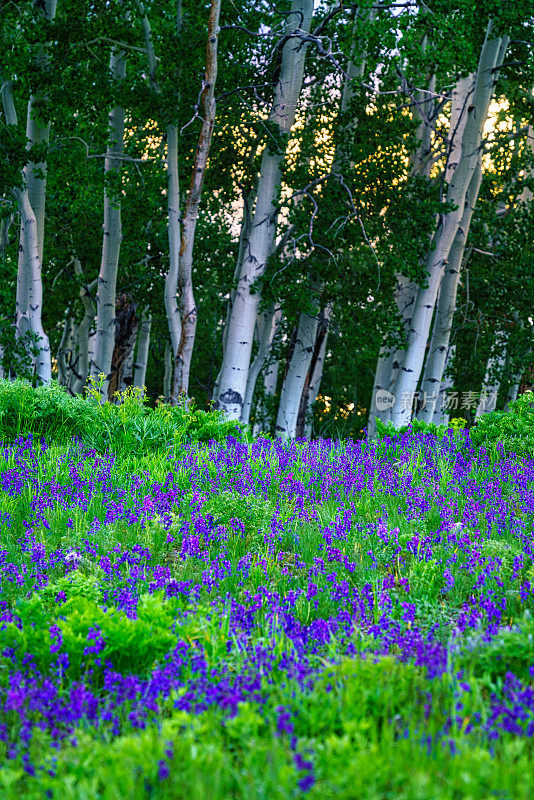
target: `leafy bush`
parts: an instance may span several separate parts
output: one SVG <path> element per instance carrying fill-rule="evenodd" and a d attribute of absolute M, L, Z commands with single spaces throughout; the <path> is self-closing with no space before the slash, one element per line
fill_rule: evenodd
<path fill-rule="evenodd" d="M 17 436 L 31 433 L 44 438 L 48 442 L 65 442 L 76 436 L 100 453 L 108 450 L 136 455 L 175 447 L 190 442 L 224 441 L 228 436 L 242 441 L 246 436 L 245 428 L 237 422 L 224 420 L 219 412 L 205 412 L 190 406 L 160 404 L 154 409 L 148 408 L 142 389 L 129 389 L 121 394 L 119 403 L 100 403 L 98 389 L 94 382 L 88 389 L 87 398 L 73 397 L 54 381 L 35 389 L 27 382 L 18 380 L 13 382 L 0 381 L 0 439 L 12 442 Z"/>
<path fill-rule="evenodd" d="M 39 596 L 46 609 L 50 611 L 57 608 L 56 604 L 58 596 L 62 597 L 65 602 L 75 597 L 83 597 L 92 602 L 98 604 L 102 602 L 102 593 L 98 586 L 98 583 L 95 577 L 86 575 L 77 569 L 49 584 L 45 588 L 40 591 Z"/>
<path fill-rule="evenodd" d="M 510 404 L 508 411 L 496 411 L 482 415 L 471 430 L 470 435 L 472 444 L 478 447 L 495 448 L 500 444 L 504 453 L 514 453 L 524 456 L 534 456 L 534 392 L 526 392 L 515 401 Z"/>
<path fill-rule="evenodd" d="M 379 439 L 390 438 L 398 438 L 404 434 L 409 430 L 415 434 L 422 432 L 432 434 L 442 438 L 447 432 L 448 428 L 444 425 L 437 425 L 433 423 L 429 423 L 416 419 L 409 423 L 397 428 L 391 422 L 385 423 L 378 418 L 376 418 L 376 434 Z"/>
<path fill-rule="evenodd" d="M 512 672 L 515 676 L 528 683 L 533 679 L 531 671 L 534 666 L 534 620 L 527 609 L 518 625 L 500 630 L 498 635 L 489 644 L 481 640 L 475 639 L 467 642 L 459 660 L 461 666 L 471 668 L 476 676 L 494 681 L 504 678 L 508 672 Z"/>
<path fill-rule="evenodd" d="M 95 669 L 95 676 L 106 662 L 110 662 L 116 670 L 127 673 L 144 674 L 176 644 L 177 636 L 170 631 L 173 617 L 160 595 L 146 595 L 140 600 L 137 619 L 133 620 L 115 608 L 103 609 L 92 599 L 77 592 L 63 603 L 50 607 L 50 592 L 43 595 L 36 594 L 28 599 L 20 600 L 13 609 L 16 621 L 7 623 L 0 632 L 0 651 L 14 651 L 16 661 L 22 665 L 30 660 L 40 672 L 46 672 L 59 655 L 67 655 L 69 676 L 74 680 L 90 669 Z M 70 584 L 85 592 L 90 588 L 90 582 L 85 583 L 79 578 Z"/>

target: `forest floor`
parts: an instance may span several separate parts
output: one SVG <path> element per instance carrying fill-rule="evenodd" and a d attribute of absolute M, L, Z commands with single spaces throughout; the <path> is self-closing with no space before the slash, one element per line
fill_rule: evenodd
<path fill-rule="evenodd" d="M 23 436 L 0 452 L 0 797 L 86 800 L 275 798 L 418 798 L 531 798 L 534 792 L 534 459 L 492 456 L 471 446 L 467 431 L 442 438 L 418 433 L 376 443 L 319 441 L 285 444 L 264 440 L 187 446 L 179 457 L 158 453 L 135 458 L 99 454 L 79 442 L 51 445 Z"/>

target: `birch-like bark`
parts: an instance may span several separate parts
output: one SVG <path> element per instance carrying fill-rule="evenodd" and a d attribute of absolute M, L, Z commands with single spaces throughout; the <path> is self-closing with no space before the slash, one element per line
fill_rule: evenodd
<path fill-rule="evenodd" d="M 28 200 L 35 217 L 35 232 L 39 265 L 38 271 L 29 261 L 30 255 L 23 245 L 19 251 L 19 257 L 17 287 L 17 330 L 27 327 L 25 322 L 19 321 L 19 314 L 30 317 L 28 329 L 39 335 L 40 339 L 49 350 L 48 338 L 41 339 L 42 326 L 41 322 L 42 302 L 39 308 L 35 308 L 35 292 L 42 297 L 42 285 L 39 291 L 35 285 L 36 281 L 41 282 L 41 272 L 44 249 L 45 208 L 46 192 L 46 178 L 47 166 L 45 161 L 28 163 L 23 170 L 24 185 L 27 190 Z M 35 145 L 48 144 L 50 135 L 50 122 L 44 122 L 39 118 L 37 108 L 44 98 L 33 94 L 28 102 L 26 132 L 29 148 Z M 36 365 L 36 372 L 41 381 L 46 382 L 51 381 L 51 364 L 49 354 L 43 357 L 37 356 Z M 56 14 L 57 0 L 47 0 L 42 4 L 43 16 L 48 20 L 53 20 Z M 37 68 L 44 68 L 46 64 L 46 50 L 42 48 L 37 57 Z M 25 215 L 21 215 L 21 243 L 26 240 L 23 228 Z"/>
<path fill-rule="evenodd" d="M 418 291 L 410 327 L 407 348 L 395 391 L 396 400 L 391 413 L 391 419 L 396 428 L 411 419 L 412 400 L 415 396 L 421 373 L 438 291 L 444 268 L 459 227 L 463 213 L 466 193 L 478 163 L 482 134 L 494 88 L 496 72 L 501 65 L 508 42 L 507 38 L 490 39 L 492 25 L 490 21 L 482 49 L 475 81 L 473 102 L 469 105 L 462 140 L 462 153 L 447 189 L 447 199 L 455 209 L 442 216 L 425 263 L 425 277 L 428 285 Z"/>
<path fill-rule="evenodd" d="M 404 351 L 400 348 L 392 349 L 383 344 L 379 354 L 375 375 L 367 428 L 368 438 L 372 438 L 376 432 L 376 422 L 377 418 L 385 424 L 390 420 L 392 404 L 394 398 L 395 384 Z M 399 274 L 394 296 L 401 322 L 403 333 L 407 336 L 412 315 L 417 287 L 414 282 Z"/>
<path fill-rule="evenodd" d="M 367 430 L 369 439 L 375 435 L 377 418 L 385 424 L 390 421 L 394 402 L 397 378 L 405 356 L 405 348 L 397 348 L 395 352 L 384 346 L 380 351 L 375 377 Z M 461 144 L 467 113 L 468 102 L 472 92 L 474 75 L 465 78 L 461 78 L 452 92 L 447 157 L 444 177 L 447 184 L 458 165 Z M 417 135 L 420 144 L 410 159 L 410 174 L 429 178 L 432 161 L 429 157 L 431 151 L 431 137 L 435 122 L 432 115 L 432 99 L 425 100 L 425 95 L 419 92 L 418 103 L 413 108 L 420 120 Z M 395 300 L 401 319 L 404 335 L 408 337 L 418 289 L 417 284 L 398 274 Z M 435 75 L 429 80 L 429 93 L 435 90 Z"/>
<path fill-rule="evenodd" d="M 102 401 L 107 400 L 115 335 L 115 316 L 117 276 L 122 236 L 120 197 L 113 195 L 105 184 L 104 193 L 104 227 L 101 264 L 98 279 L 96 325 L 96 336 L 94 358 L 91 364 L 91 376 L 96 378 L 100 375 L 104 376 L 101 392 Z M 109 136 L 104 165 L 105 176 L 108 180 L 118 176 L 124 144 L 125 109 L 117 105 L 111 111 L 109 117 Z M 113 82 L 125 77 L 125 61 L 123 52 L 113 48 L 110 61 L 110 73 Z M 121 190 L 116 185 L 116 193 Z"/>
<path fill-rule="evenodd" d="M 418 418 L 428 423 L 433 421 L 439 397 L 439 388 L 443 378 L 448 353 L 463 258 L 468 234 L 482 179 L 482 166 L 480 156 L 465 198 L 465 203 L 462 218 L 447 260 L 439 291 L 439 296 L 429 350 L 426 361 L 421 389 L 423 404 L 418 414 Z"/>
<path fill-rule="evenodd" d="M 236 287 L 238 283 L 243 263 L 248 247 L 249 239 L 252 226 L 252 212 L 257 194 L 257 187 L 255 186 L 247 192 L 243 194 L 243 215 L 239 241 L 238 254 L 234 271 L 233 282 L 230 291 L 230 297 L 227 306 L 225 322 L 222 335 L 222 362 L 224 362 L 232 309 L 237 291 Z M 214 385 L 212 394 L 212 398 L 218 397 L 222 370 L 221 366 Z"/>
<path fill-rule="evenodd" d="M 504 410 L 508 411 L 511 403 L 517 399 L 522 377 L 522 371 L 518 371 L 512 377 L 505 404 Z M 531 123 L 528 127 L 526 143 L 526 149 L 532 157 L 534 154 L 534 127 Z M 519 203 L 530 203 L 533 199 L 533 191 L 526 185 L 518 197 Z M 527 174 L 530 178 L 534 177 L 534 166 L 529 166 Z M 518 322 L 518 313 L 514 312 L 515 321 Z"/>
<path fill-rule="evenodd" d="M 22 338 L 29 332 L 35 335 L 37 352 L 36 359 L 32 358 L 37 376 L 41 382 L 49 382 L 51 378 L 51 359 L 49 342 L 42 325 L 42 261 L 44 249 L 44 228 L 46 185 L 46 162 L 28 162 L 24 168 L 22 189 L 16 188 L 12 193 L 17 200 L 21 219 L 16 298 L 16 334 Z M 36 113 L 44 98 L 33 94 L 28 102 L 26 132 L 28 147 L 49 142 L 50 124 L 41 120 Z M 12 83 L 8 81 L 2 86 L 2 97 L 7 125 L 17 124 L 17 117 L 12 94 Z M 41 5 L 44 18 L 52 20 L 56 15 L 57 0 L 45 0 Z M 46 51 L 43 46 L 37 54 L 36 69 L 44 69 L 47 58 Z"/>
<path fill-rule="evenodd" d="M 329 303 L 324 309 L 315 344 L 314 351 L 301 399 L 296 432 L 297 437 L 304 437 L 310 440 L 313 430 L 313 406 L 317 399 L 323 375 L 326 350 L 332 311 L 332 307 Z"/>
<path fill-rule="evenodd" d="M 277 212 L 277 196 L 281 181 L 280 167 L 285 155 L 287 139 L 295 119 L 297 105 L 302 86 L 307 43 L 302 38 L 309 33 L 313 10 L 313 0 L 293 0 L 286 24 L 285 41 L 282 50 L 280 74 L 269 119 L 268 140 L 263 153 L 253 223 L 233 305 L 228 325 L 228 333 L 218 389 L 215 399 L 215 407 L 221 409 L 229 419 L 240 419 L 245 396 L 257 311 L 261 297 L 259 292 L 252 293 L 251 288 L 264 273 L 275 236 L 275 220 Z"/>
<path fill-rule="evenodd" d="M 324 364 L 328 331 L 323 340 L 323 343 L 312 379 L 310 386 L 310 392 L 306 412 L 306 417 L 304 425 L 304 438 L 311 440 L 313 433 L 313 409 L 318 397 L 324 370 Z"/>
<path fill-rule="evenodd" d="M 152 319 L 151 315 L 146 308 L 141 317 L 141 321 L 139 326 L 136 357 L 134 365 L 133 382 L 133 387 L 144 388 L 145 386 L 149 350 Z"/>
<path fill-rule="evenodd" d="M 179 260 L 178 289 L 181 330 L 179 343 L 175 358 L 172 398 L 175 403 L 180 394 L 188 395 L 189 377 L 197 323 L 197 310 L 194 295 L 192 277 L 193 251 L 203 183 L 212 137 L 216 107 L 214 90 L 217 76 L 217 59 L 221 0 L 212 0 L 208 26 L 208 36 L 205 78 L 200 100 L 202 111 L 202 122 L 192 172 L 191 182 L 183 216 Z"/>
<path fill-rule="evenodd" d="M 178 131 L 176 125 L 168 125 L 167 130 L 167 169 L 168 177 L 167 200 L 169 252 L 169 268 L 165 278 L 164 301 L 172 347 L 173 357 L 177 356 L 181 333 L 180 313 L 177 300 L 180 244 L 181 235 L 180 228 L 180 206 L 178 156 Z"/>
<path fill-rule="evenodd" d="M 320 319 L 320 309 L 317 294 L 315 294 L 313 300 L 314 312 L 300 314 L 296 338 L 288 369 L 282 387 L 275 431 L 277 437 L 287 439 L 295 437 L 302 395 L 314 350 Z"/>
<path fill-rule="evenodd" d="M 273 303 L 265 312 L 258 314 L 257 327 L 259 347 L 255 358 L 249 370 L 241 420 L 245 424 L 249 423 L 253 397 L 257 379 L 265 363 L 269 356 L 276 332 L 281 320 L 281 308 L 276 308 Z"/>
<path fill-rule="evenodd" d="M 68 360 L 67 356 L 68 346 L 68 342 L 71 337 L 73 325 L 73 321 L 70 313 L 70 309 L 68 309 L 65 315 L 62 337 L 61 338 L 56 357 L 58 368 L 58 383 L 62 386 L 67 386 L 68 382 Z"/>
<path fill-rule="evenodd" d="M 164 403 L 170 403 L 171 399 L 171 386 L 172 366 L 174 362 L 172 358 L 172 346 L 168 340 L 165 345 L 164 356 L 163 392 Z"/>
<path fill-rule="evenodd" d="M 483 414 L 496 410 L 498 397 L 502 376 L 506 361 L 508 334 L 506 331 L 500 330 L 497 334 L 489 356 L 487 364 L 479 401 L 475 414 L 475 421 Z"/>
<path fill-rule="evenodd" d="M 41 315 L 42 311 L 43 293 L 41 267 L 38 248 L 37 223 L 28 196 L 27 188 L 21 189 L 17 188 L 13 190 L 13 195 L 17 201 L 21 216 L 21 227 L 22 239 L 20 245 L 24 253 L 24 284 L 25 288 L 24 305 L 17 305 L 17 327 L 19 335 L 23 337 L 30 331 L 35 337 L 37 353 L 35 360 L 35 371 L 38 378 L 44 383 L 51 381 L 51 357 L 49 340 L 43 328 Z"/>
<path fill-rule="evenodd" d="M 273 400 L 277 391 L 279 368 L 279 360 L 276 358 L 269 361 L 263 373 L 263 399 L 257 406 L 255 412 L 255 418 L 253 428 L 253 435 L 258 436 L 261 432 L 268 433 L 272 428 L 274 423 Z"/>
<path fill-rule="evenodd" d="M 450 415 L 449 394 L 453 388 L 453 378 L 450 371 L 455 358 L 456 350 L 456 345 L 450 345 L 448 349 L 446 360 L 445 372 L 440 385 L 438 395 L 438 399 L 434 413 L 433 422 L 439 425 L 448 425 Z"/>
<path fill-rule="evenodd" d="M 72 387 L 73 394 L 81 394 L 85 387 L 89 373 L 90 363 L 90 332 L 93 325 L 96 313 L 96 308 L 93 299 L 93 295 L 97 286 L 97 281 L 96 279 L 88 285 L 83 285 L 80 289 L 79 296 L 83 306 L 84 311 L 84 315 L 78 327 L 77 344 L 76 371 L 76 377 Z M 82 268 L 79 260 L 74 258 L 74 268 L 77 275 L 82 275 Z"/>

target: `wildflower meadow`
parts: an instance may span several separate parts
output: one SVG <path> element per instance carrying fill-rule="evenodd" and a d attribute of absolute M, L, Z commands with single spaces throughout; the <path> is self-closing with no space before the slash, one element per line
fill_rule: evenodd
<path fill-rule="evenodd" d="M 217 428 L 216 415 L 195 416 L 191 409 L 148 411 L 137 394 L 121 407 L 68 397 L 48 389 L 27 391 L 33 418 L 9 406 L 9 387 L 0 403 L 0 424 L 4 439 L 0 453 L 0 798 L 102 800 L 350 798 L 412 800 L 532 798 L 534 791 L 534 453 L 528 441 L 534 396 L 524 394 L 507 414 L 485 415 L 479 429 L 417 427 L 356 441 L 254 439 L 237 423 L 220 437 L 197 432 Z M 61 403 L 78 403 L 77 434 L 58 423 Z M 158 439 L 153 430 L 181 412 L 181 437 Z M 102 415 L 83 427 L 83 413 Z"/>

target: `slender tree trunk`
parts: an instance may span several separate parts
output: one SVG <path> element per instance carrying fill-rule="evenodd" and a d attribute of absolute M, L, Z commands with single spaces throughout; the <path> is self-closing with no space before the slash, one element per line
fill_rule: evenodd
<path fill-rule="evenodd" d="M 313 355 L 320 322 L 319 301 L 316 293 L 313 299 L 314 313 L 300 313 L 296 338 L 288 369 L 282 387 L 275 431 L 278 438 L 286 439 L 295 437 L 301 400 L 308 372 Z M 314 285 L 313 290 L 318 288 Z"/>
<path fill-rule="evenodd" d="M 137 352 L 134 366 L 133 387 L 143 388 L 145 384 L 151 332 L 152 318 L 148 310 L 146 308 L 142 315 L 138 333 Z"/>
<path fill-rule="evenodd" d="M 39 258 L 36 219 L 29 201 L 27 189 L 17 189 L 13 190 L 13 194 L 18 204 L 22 219 L 21 226 L 22 239 L 20 245 L 24 254 L 24 279 L 21 283 L 24 287 L 24 304 L 17 304 L 17 327 L 19 334 L 23 337 L 29 332 L 35 336 L 37 354 L 35 360 L 35 371 L 38 378 L 43 382 L 49 382 L 51 378 L 51 357 L 49 340 L 42 326 L 42 297 L 43 289 L 42 284 L 41 263 Z"/>
<path fill-rule="evenodd" d="M 105 184 L 104 195 L 104 228 L 101 265 L 98 280 L 96 324 L 96 335 L 94 359 L 91 365 L 91 374 L 95 379 L 100 375 L 104 376 L 102 387 L 102 400 L 108 399 L 112 357 L 115 340 L 115 315 L 117 278 L 122 232 L 120 198 L 120 189 L 117 185 L 115 197 L 110 191 L 109 186 Z M 105 175 L 108 180 L 114 176 L 118 179 L 124 142 L 125 109 L 116 105 L 109 114 L 109 137 L 104 166 Z M 111 53 L 110 68 L 111 77 L 114 82 L 121 79 L 125 76 L 125 64 L 124 53 L 115 49 Z"/>
<path fill-rule="evenodd" d="M 277 308 L 273 305 L 264 312 L 259 314 L 257 322 L 259 347 L 258 352 L 249 370 L 241 420 L 245 424 L 249 423 L 253 397 L 257 379 L 269 355 L 281 318 L 281 309 Z"/>
<path fill-rule="evenodd" d="M 449 404 L 448 397 L 449 393 L 453 388 L 453 378 L 450 372 L 456 353 L 456 345 L 450 345 L 448 349 L 444 374 L 439 388 L 438 399 L 434 413 L 433 422 L 439 425 L 448 425 L 450 416 L 449 411 Z"/>
<path fill-rule="evenodd" d="M 173 358 L 177 355 L 181 334 L 180 313 L 177 300 L 180 244 L 181 235 L 180 228 L 180 204 L 178 158 L 178 131 L 176 125 L 168 125 L 167 130 L 167 161 L 168 183 L 167 197 L 168 215 L 169 268 L 165 279 L 164 300 L 172 346 Z"/>
<path fill-rule="evenodd" d="M 376 430 L 376 418 L 380 419 L 383 423 L 387 423 L 390 419 L 396 381 L 403 353 L 403 348 L 392 349 L 384 344 L 380 351 L 375 374 L 372 396 L 367 428 L 368 439 L 374 437 Z M 403 332 L 407 336 L 412 315 L 417 287 L 415 283 L 404 276 L 397 274 L 397 286 L 395 292 L 395 302 L 400 316 Z"/>
<path fill-rule="evenodd" d="M 214 91 L 217 75 L 217 56 L 221 0 L 212 0 L 208 26 L 208 40 L 206 58 L 206 72 L 200 103 L 202 110 L 202 124 L 193 166 L 190 188 L 186 202 L 182 226 L 179 262 L 178 288 L 181 331 L 175 362 L 172 396 L 174 403 L 180 394 L 188 394 L 190 369 L 196 331 L 197 313 L 192 280 L 193 250 L 203 182 L 211 143 L 216 107 Z"/>
<path fill-rule="evenodd" d="M 426 361 L 421 391 L 423 398 L 423 405 L 418 414 L 418 418 L 428 423 L 432 422 L 436 411 L 436 404 L 439 398 L 439 388 L 443 378 L 449 346 L 453 320 L 456 308 L 456 301 L 464 252 L 471 221 L 482 180 L 482 166 L 480 156 L 465 198 L 465 204 L 461 222 L 452 245 L 441 282 L 438 302 L 429 351 Z"/>
<path fill-rule="evenodd" d="M 497 332 L 496 337 L 489 356 L 487 364 L 479 402 L 475 414 L 475 421 L 484 413 L 496 410 L 498 395 L 502 377 L 502 373 L 505 365 L 508 339 L 508 334 L 502 330 Z"/>
<path fill-rule="evenodd" d="M 252 226 L 252 213 L 257 194 L 257 187 L 254 187 L 247 192 L 243 194 L 243 216 L 240 234 L 238 253 L 229 300 L 227 307 L 225 324 L 223 329 L 222 348 L 223 364 L 225 357 L 231 314 L 237 290 L 236 288 L 240 276 L 244 258 L 248 248 L 249 239 Z M 216 398 L 219 393 L 219 389 L 222 370 L 221 366 L 214 385 L 212 394 L 212 398 Z"/>
<path fill-rule="evenodd" d="M 277 390 L 279 370 L 279 359 L 269 360 L 264 372 L 263 377 L 263 397 L 256 408 L 253 429 L 253 435 L 257 436 L 262 432 L 266 433 L 271 431 L 274 423 L 273 402 Z"/>
<path fill-rule="evenodd" d="M 169 404 L 171 400 L 171 384 L 172 366 L 171 361 L 172 353 L 172 346 L 168 340 L 165 345 L 164 358 L 163 392 L 164 402 Z M 174 363 L 173 359 L 172 363 Z"/>
<path fill-rule="evenodd" d="M 46 186 L 46 162 L 28 162 L 23 169 L 23 188 L 16 188 L 12 194 L 17 200 L 21 219 L 16 301 L 17 314 L 16 327 L 18 336 L 23 338 L 30 332 L 36 340 L 37 357 L 33 358 L 36 374 L 41 382 L 49 382 L 51 378 L 51 359 L 49 342 L 42 325 L 42 261 L 44 249 L 44 229 Z M 37 111 L 45 99 L 41 96 L 32 95 L 28 103 L 26 132 L 29 148 L 34 145 L 49 143 L 50 123 L 42 123 Z M 12 94 L 12 84 L 8 81 L 2 86 L 2 97 L 7 125 L 17 125 L 17 117 Z M 41 7 L 44 19 L 53 20 L 56 14 L 57 0 L 43 0 Z M 46 49 L 44 45 L 38 52 L 35 68 L 42 71 L 46 66 L 47 60 Z"/>
<path fill-rule="evenodd" d="M 121 386 L 124 366 L 134 349 L 136 341 L 139 322 L 136 312 L 137 305 L 128 294 L 122 294 L 117 298 L 116 307 L 115 332 L 114 348 L 112 356 L 110 376 L 108 388 L 108 400 L 113 401 Z"/>
<path fill-rule="evenodd" d="M 285 154 L 289 133 L 295 119 L 296 109 L 302 86 L 307 43 L 301 37 L 309 33 L 313 10 L 313 0 L 293 0 L 286 27 L 286 40 L 283 46 L 280 74 L 269 119 L 268 140 L 263 152 L 254 219 L 233 305 L 231 311 L 218 391 L 215 397 L 215 407 L 223 410 L 227 418 L 240 419 L 245 396 L 257 311 L 261 297 L 258 291 L 251 292 L 251 288 L 264 273 L 275 236 L 275 220 L 277 213 L 277 196 L 281 181 L 280 167 Z"/>
<path fill-rule="evenodd" d="M 458 165 L 451 177 L 447 192 L 447 200 L 452 203 L 455 209 L 442 216 L 426 260 L 425 271 L 427 286 L 419 289 L 411 322 L 407 348 L 395 391 L 396 401 L 392 409 L 391 420 L 397 428 L 411 419 L 411 401 L 415 396 L 421 373 L 438 291 L 445 265 L 462 219 L 466 193 L 479 160 L 481 139 L 496 78 L 496 71 L 500 67 L 508 42 L 508 38 L 490 39 L 492 26 L 490 22 L 481 54 L 475 82 L 473 102 L 469 105 L 462 140 L 462 151 Z"/>
<path fill-rule="evenodd" d="M 58 383 L 62 386 L 67 386 L 68 382 L 68 359 L 67 355 L 69 339 L 70 339 L 73 325 L 73 321 L 70 312 L 70 308 L 68 308 L 65 317 L 62 336 L 60 342 L 57 353 L 58 375 Z"/>
<path fill-rule="evenodd" d="M 133 372 L 135 345 L 131 350 L 125 361 L 122 369 L 121 380 L 119 387 L 120 393 L 124 392 L 133 385 Z"/>
<path fill-rule="evenodd" d="M 80 290 L 79 295 L 84 311 L 84 315 L 78 327 L 76 368 L 76 377 L 72 387 L 73 394 L 82 394 L 87 381 L 90 365 L 90 332 L 93 325 L 96 313 L 96 308 L 93 299 L 93 294 L 97 286 L 96 278 L 91 284 L 82 286 Z M 74 268 L 77 275 L 82 275 L 82 268 L 78 259 L 74 259 Z"/>
<path fill-rule="evenodd" d="M 332 307 L 329 303 L 323 311 L 317 334 L 313 355 L 302 394 L 297 422 L 296 434 L 298 438 L 304 437 L 311 438 L 313 426 L 313 407 L 318 395 L 323 374 L 330 320 L 332 311 Z"/>

